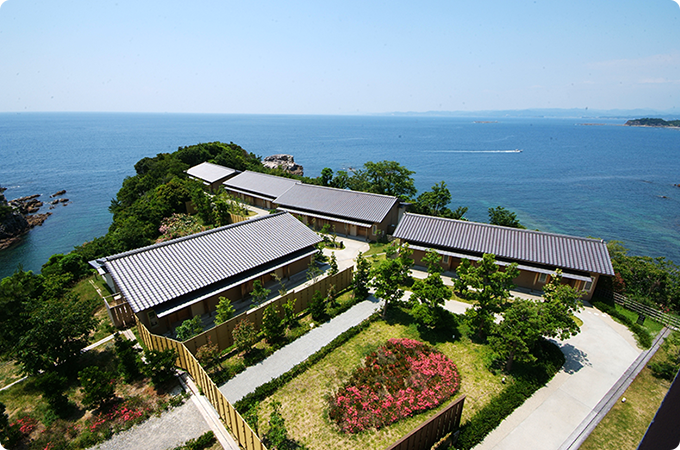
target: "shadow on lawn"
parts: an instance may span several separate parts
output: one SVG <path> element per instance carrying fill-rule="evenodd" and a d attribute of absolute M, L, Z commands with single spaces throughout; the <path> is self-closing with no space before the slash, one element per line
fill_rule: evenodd
<path fill-rule="evenodd" d="M 431 346 L 446 342 L 452 342 L 459 338 L 463 333 L 461 329 L 465 327 L 461 318 L 457 315 L 445 310 L 442 312 L 440 320 L 436 328 L 431 328 L 417 324 L 407 309 L 400 307 L 393 307 L 388 309 L 385 321 L 390 325 L 400 324 L 414 329 L 414 337 L 419 337 L 420 340 L 428 342 Z"/>

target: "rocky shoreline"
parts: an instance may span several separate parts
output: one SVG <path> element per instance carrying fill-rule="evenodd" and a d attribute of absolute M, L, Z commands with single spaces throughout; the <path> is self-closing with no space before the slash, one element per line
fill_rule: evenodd
<path fill-rule="evenodd" d="M 0 250 L 5 249 L 20 241 L 23 236 L 36 226 L 41 226 L 44 222 L 52 213 L 50 212 L 40 213 L 40 209 L 46 204 L 38 199 L 42 194 L 35 194 L 7 201 L 4 195 L 6 188 L 0 187 Z M 49 202 L 49 209 L 53 209 L 56 205 L 61 203 L 65 206 L 69 203 L 69 199 L 63 198 L 56 198 Z M 64 189 L 50 196 L 49 198 L 60 197 L 66 193 Z"/>

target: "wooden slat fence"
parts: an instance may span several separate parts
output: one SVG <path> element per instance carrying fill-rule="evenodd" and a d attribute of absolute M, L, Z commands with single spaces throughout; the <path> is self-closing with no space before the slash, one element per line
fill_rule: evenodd
<path fill-rule="evenodd" d="M 255 309 L 247 311 L 184 342 L 185 346 L 194 354 L 202 346 L 208 343 L 208 337 L 213 344 L 217 344 L 220 351 L 233 346 L 233 340 L 232 331 L 239 322 L 246 318 L 252 323 L 259 332 L 261 328 L 264 309 L 271 304 L 276 305 L 280 314 L 283 314 L 282 304 L 287 303 L 289 299 L 297 299 L 294 311 L 298 314 L 307 308 L 312 297 L 317 290 L 325 294 L 330 286 L 334 285 L 337 293 L 346 288 L 352 283 L 353 267 L 349 267 L 334 275 L 321 278 L 314 284 L 295 291 L 288 292 L 285 296 L 279 296 Z"/>
<path fill-rule="evenodd" d="M 243 222 L 249 220 L 249 217 L 244 216 L 231 213 L 229 213 L 231 223 L 236 223 Z"/>
<path fill-rule="evenodd" d="M 628 298 L 626 296 L 598 286 L 594 295 L 611 300 L 625 308 L 643 315 L 668 327 L 675 330 L 680 330 L 680 318 L 677 316 L 663 312 L 649 306 Z"/>
<path fill-rule="evenodd" d="M 135 316 L 140 336 L 147 348 L 160 351 L 170 349 L 176 350 L 178 355 L 176 365 L 187 371 L 217 412 L 224 424 L 230 431 L 241 447 L 247 450 L 267 450 L 257 435 L 242 418 L 238 412 L 230 403 L 214 383 L 191 352 L 182 343 L 163 336 L 152 334 Z"/>
<path fill-rule="evenodd" d="M 136 317 L 128 303 L 124 301 L 120 302 L 113 300 L 111 305 L 104 297 L 105 303 L 109 317 L 113 325 L 118 328 L 121 328 L 133 325 L 135 322 Z"/>
<path fill-rule="evenodd" d="M 410 450 L 429 449 L 448 434 L 454 432 L 459 428 L 465 399 L 465 394 L 437 415 L 432 418 L 391 446 L 386 450 Z"/>
<path fill-rule="evenodd" d="M 628 298 L 618 293 L 613 293 L 613 298 L 615 302 L 625 308 L 643 315 L 656 321 L 666 326 L 675 330 L 680 330 L 680 318 L 663 312 Z"/>

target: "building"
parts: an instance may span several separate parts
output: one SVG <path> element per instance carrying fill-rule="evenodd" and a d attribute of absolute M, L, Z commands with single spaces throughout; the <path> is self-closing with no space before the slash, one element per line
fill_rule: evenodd
<path fill-rule="evenodd" d="M 203 182 L 204 185 L 208 186 L 209 190 L 215 192 L 219 189 L 223 182 L 239 173 L 237 170 L 208 162 L 204 162 L 200 164 L 189 168 L 186 172 L 190 178 Z"/>
<path fill-rule="evenodd" d="M 598 280 L 600 276 L 613 276 L 614 272 L 605 241 L 471 222 L 406 213 L 393 235 L 402 242 L 407 242 L 414 251 L 413 257 L 416 264 L 420 263 L 427 250 L 432 249 L 442 255 L 442 264 L 445 270 L 455 270 L 464 257 L 472 261 L 480 260 L 485 253 L 494 254 L 499 265 L 506 266 L 515 261 L 521 274 L 513 281 L 518 287 L 533 290 L 542 290 L 557 268 L 563 270 L 563 281 L 577 289 L 585 291 L 583 298 L 587 300 L 591 298 Z"/>
<path fill-rule="evenodd" d="M 300 183 L 298 180 L 250 171 L 246 171 L 239 174 L 223 183 L 224 187 L 228 193 L 252 205 L 268 209 L 275 209 L 275 199 L 293 186 Z"/>
<path fill-rule="evenodd" d="M 275 203 L 279 210 L 288 212 L 301 219 L 305 223 L 319 230 L 326 224 L 330 225 L 331 231 L 349 236 L 359 236 L 364 237 L 368 240 L 376 240 L 387 234 L 392 234 L 399 219 L 400 201 L 395 197 L 356 191 L 304 184 L 295 184 L 275 199 Z"/>
<path fill-rule="evenodd" d="M 115 255 L 91 262 L 105 278 L 111 289 L 120 294 L 136 316 L 154 333 L 161 334 L 171 329 L 173 324 L 214 310 L 221 296 L 228 298 L 234 302 L 247 297 L 253 289 L 253 282 L 259 279 L 263 284 L 272 279 L 272 273 L 283 278 L 289 277 L 307 268 L 316 249 L 314 245 L 321 241 L 320 237 L 290 214 L 279 213 L 226 226 Z"/>

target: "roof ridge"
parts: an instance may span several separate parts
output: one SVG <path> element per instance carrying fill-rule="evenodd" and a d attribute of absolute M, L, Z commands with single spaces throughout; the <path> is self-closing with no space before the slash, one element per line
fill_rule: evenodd
<path fill-rule="evenodd" d="M 265 220 L 269 218 L 286 214 L 286 212 L 278 212 L 239 222 L 230 224 L 181 237 L 158 243 L 153 244 L 135 249 L 130 250 L 117 254 L 105 257 L 97 260 L 98 261 L 108 262 L 132 255 L 137 254 L 158 248 L 197 238 L 222 231 L 226 229 L 234 228 L 246 224 L 250 224 L 259 221 Z"/>
<path fill-rule="evenodd" d="M 281 176 L 260 172 L 250 170 L 246 170 L 246 171 L 241 172 L 241 174 L 250 173 L 256 174 L 273 178 L 277 178 L 279 179 L 292 181 L 296 183 L 297 184 L 301 184 L 302 182 L 301 181 L 294 178 L 283 177 Z M 231 180 L 226 180 L 229 181 Z"/>
<path fill-rule="evenodd" d="M 398 197 L 384 194 L 372 193 L 373 192 L 360 191 L 348 189 L 339 188 L 328 186 L 324 186 L 305 183 L 298 184 L 302 186 L 307 186 L 315 188 L 337 191 L 352 193 L 362 194 L 375 196 L 394 199 L 398 200 Z"/>
<path fill-rule="evenodd" d="M 526 229 L 516 228 L 479 222 L 470 221 L 447 218 L 407 212 L 405 215 L 417 216 L 421 217 L 465 224 L 470 224 L 479 225 L 491 228 L 495 228 L 539 235 L 546 235 L 574 239 L 591 242 L 596 242 L 605 243 L 603 239 L 590 238 L 570 235 L 565 234 L 548 232 Z"/>

